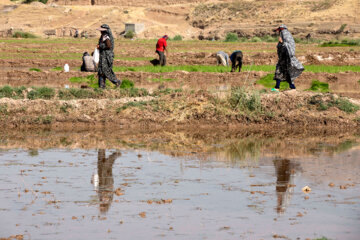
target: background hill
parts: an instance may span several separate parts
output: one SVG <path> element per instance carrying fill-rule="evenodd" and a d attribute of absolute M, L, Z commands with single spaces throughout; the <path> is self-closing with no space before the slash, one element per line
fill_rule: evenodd
<path fill-rule="evenodd" d="M 12 31 L 10 29 L 30 32 L 40 36 L 55 36 L 59 37 L 73 35 L 76 28 L 80 32 L 86 32 L 89 37 L 97 37 L 96 28 L 103 23 L 109 24 L 112 28 L 115 35 L 119 36 L 125 29 L 124 23 L 141 23 L 145 24 L 145 30 L 137 35 L 141 38 L 156 38 L 164 34 L 172 36 L 180 34 L 186 39 L 212 39 L 222 38 L 229 32 L 235 32 L 241 37 L 265 36 L 272 34 L 271 29 L 283 23 L 287 25 L 294 35 L 303 38 L 310 33 L 312 37 L 324 39 L 335 38 L 352 38 L 360 36 L 360 0 L 281 0 L 217 1 L 164 0 L 160 6 L 157 2 L 146 0 L 133 1 L 127 0 L 54 0 L 44 4 L 37 2 L 29 4 L 23 4 L 6 0 L 0 0 L 0 36 L 4 36 Z"/>

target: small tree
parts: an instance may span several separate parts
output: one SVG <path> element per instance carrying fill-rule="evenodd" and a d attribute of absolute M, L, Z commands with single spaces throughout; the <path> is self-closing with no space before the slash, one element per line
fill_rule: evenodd
<path fill-rule="evenodd" d="M 178 35 L 174 36 L 175 37 L 171 40 L 177 41 L 181 41 L 182 40 L 182 36 L 181 35 Z"/>
<path fill-rule="evenodd" d="M 126 32 L 124 36 L 125 38 L 130 39 L 134 38 L 135 34 L 134 32 L 130 30 L 131 31 Z"/>
<path fill-rule="evenodd" d="M 237 34 L 236 33 L 232 33 L 231 32 L 227 33 L 227 34 L 225 38 L 225 42 L 237 42 L 239 39 Z"/>

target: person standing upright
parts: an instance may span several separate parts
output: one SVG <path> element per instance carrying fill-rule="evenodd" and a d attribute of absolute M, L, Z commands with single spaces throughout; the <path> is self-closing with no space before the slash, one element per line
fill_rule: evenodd
<path fill-rule="evenodd" d="M 106 78 L 108 79 L 114 84 L 118 87 L 121 85 L 121 81 L 117 79 L 116 75 L 115 74 L 112 69 L 113 65 L 114 53 L 114 39 L 110 28 L 107 24 L 103 24 L 98 30 L 102 33 L 99 39 L 99 43 L 97 47 L 99 50 L 100 54 L 98 68 L 99 83 L 99 87 L 105 89 L 105 84 Z"/>
<path fill-rule="evenodd" d="M 158 39 L 156 46 L 156 52 L 159 56 L 159 61 L 161 66 L 165 66 L 166 64 L 166 57 L 164 53 L 164 51 L 166 51 L 166 55 L 168 55 L 167 41 L 166 41 L 168 38 L 167 34 L 166 36 L 165 34 L 162 38 Z"/>
<path fill-rule="evenodd" d="M 278 62 L 277 62 L 274 80 L 276 80 L 276 86 L 271 90 L 278 92 L 280 87 L 280 82 L 284 81 L 288 82 L 291 89 L 296 89 L 294 82 L 295 79 L 300 76 L 304 69 L 303 65 L 298 60 L 295 56 L 295 43 L 294 39 L 291 34 L 287 29 L 286 25 L 283 24 L 273 31 L 279 33 L 279 41 L 277 45 Z"/>

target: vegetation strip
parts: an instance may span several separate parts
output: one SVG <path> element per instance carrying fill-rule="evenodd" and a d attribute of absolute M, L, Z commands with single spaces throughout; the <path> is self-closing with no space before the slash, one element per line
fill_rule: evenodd
<path fill-rule="evenodd" d="M 217 73 L 230 72 L 231 68 L 232 67 L 216 66 L 192 65 L 185 65 L 181 66 L 166 66 L 162 67 L 158 66 L 137 66 L 135 67 L 117 66 L 114 67 L 114 71 L 119 72 L 131 71 L 136 72 L 147 72 L 158 73 L 178 71 L 197 72 L 210 72 Z M 305 65 L 305 72 L 324 73 L 336 73 L 349 71 L 354 72 L 360 72 L 360 66 L 339 66 L 317 65 Z M 258 71 L 271 72 L 275 71 L 275 65 L 244 65 L 241 71 Z"/>

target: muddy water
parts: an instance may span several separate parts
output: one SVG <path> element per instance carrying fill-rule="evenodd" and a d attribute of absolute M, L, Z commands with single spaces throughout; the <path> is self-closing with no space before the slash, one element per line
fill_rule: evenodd
<path fill-rule="evenodd" d="M 315 239 L 324 236 L 330 239 L 360 239 L 360 139 L 356 136 L 333 136 L 329 139 L 298 137 L 279 139 L 269 136 L 222 139 L 201 142 L 195 136 L 184 145 L 177 141 L 146 140 L 145 134 L 141 140 L 134 137 L 117 139 L 118 147 L 104 148 L 105 144 L 99 140 L 88 148 L 79 140 L 86 138 L 86 133 L 81 133 L 81 138 L 69 137 L 78 140 L 71 143 L 62 135 L 54 140 L 54 134 L 48 133 L 34 137 L 37 141 L 43 140 L 43 144 L 28 142 L 23 138 L 1 137 L 0 166 L 0 238 L 21 235 L 26 239 L 218 239 L 270 239 L 274 238 L 293 239 Z M 312 189 L 307 194 L 302 191 L 303 186 L 308 186 Z M 49 142 L 60 142 L 49 147 Z"/>

